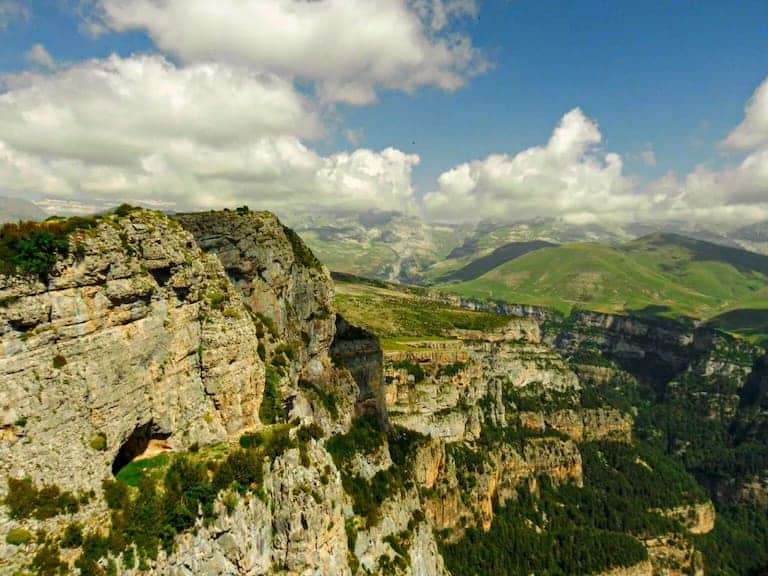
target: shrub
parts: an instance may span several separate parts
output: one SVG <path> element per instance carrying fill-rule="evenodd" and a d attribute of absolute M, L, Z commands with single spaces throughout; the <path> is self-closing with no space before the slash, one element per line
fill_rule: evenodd
<path fill-rule="evenodd" d="M 61 355 L 55 355 L 52 361 L 52 364 L 55 369 L 60 369 L 67 365 L 67 361 L 65 357 Z"/>
<path fill-rule="evenodd" d="M 5 539 L 7 543 L 16 546 L 20 546 L 25 545 L 32 540 L 33 536 L 30 532 L 22 528 L 12 528 L 7 534 Z"/>
<path fill-rule="evenodd" d="M 322 270 L 322 265 L 313 253 L 301 239 L 297 233 L 291 229 L 283 225 L 284 232 L 292 247 L 292 250 L 296 261 L 305 266 L 319 271 Z"/>
<path fill-rule="evenodd" d="M 283 411 L 280 387 L 280 375 L 274 366 L 267 366 L 266 371 L 265 387 L 264 394 L 261 405 L 259 409 L 259 416 L 262 422 L 266 424 L 272 424 L 283 419 Z"/>
<path fill-rule="evenodd" d="M 75 495 L 70 492 L 62 491 L 55 485 L 45 485 L 38 491 L 37 502 L 37 507 L 34 516 L 39 519 L 44 519 L 51 518 L 63 513 L 76 513 L 79 509 L 79 502 Z"/>
<path fill-rule="evenodd" d="M 114 211 L 115 215 L 119 217 L 124 217 L 136 211 L 141 210 L 140 208 L 132 206 L 126 203 L 123 203 L 117 207 Z"/>
<path fill-rule="evenodd" d="M 338 402 L 336 394 L 323 388 L 318 384 L 303 379 L 299 379 L 299 387 L 304 390 L 308 391 L 316 396 L 320 401 L 333 419 L 337 419 L 339 414 L 338 411 Z"/>
<path fill-rule="evenodd" d="M 13 519 L 23 519 L 31 517 L 37 505 L 37 491 L 31 480 L 25 479 L 17 479 L 9 477 L 7 481 L 8 487 L 8 493 L 4 502 L 8 509 L 9 516 Z"/>
<path fill-rule="evenodd" d="M 211 292 L 207 296 L 207 300 L 208 304 L 212 309 L 217 310 L 223 310 L 224 304 L 228 299 L 227 294 L 222 291 L 216 290 Z"/>
<path fill-rule="evenodd" d="M 406 371 L 409 375 L 413 376 L 416 383 L 422 382 L 425 378 L 425 373 L 421 366 L 409 360 L 398 361 L 392 364 L 395 369 L 402 369 Z"/>
<path fill-rule="evenodd" d="M 254 485 L 262 484 L 263 478 L 263 466 L 262 461 L 258 452 L 253 450 L 233 450 L 220 465 L 214 475 L 213 484 L 214 489 L 220 490 L 233 487 L 242 492 Z"/>
<path fill-rule="evenodd" d="M 266 439 L 265 435 L 261 432 L 257 432 L 253 433 L 246 433 L 241 436 L 239 440 L 239 445 L 243 448 L 256 448 L 260 447 L 265 444 Z"/>
<path fill-rule="evenodd" d="M 289 449 L 294 447 L 294 443 L 290 438 L 290 434 L 291 426 L 286 424 L 273 427 L 270 431 L 270 435 L 267 442 L 264 447 L 264 455 L 273 460 L 281 455 Z"/>
<path fill-rule="evenodd" d="M 296 347 L 290 344 L 282 343 L 275 348 L 274 353 L 276 356 L 283 355 L 290 360 L 295 360 L 296 356 Z"/>
<path fill-rule="evenodd" d="M 256 322 L 257 320 L 261 327 L 265 328 L 272 338 L 278 338 L 278 332 L 277 327 L 273 319 L 263 314 L 257 312 L 253 312 L 252 316 Z M 264 335 L 263 330 L 259 336 L 260 338 Z"/>
<path fill-rule="evenodd" d="M 10 517 L 14 519 L 25 519 L 33 516 L 39 519 L 47 519 L 63 513 L 75 513 L 79 508 L 78 499 L 70 492 L 62 492 L 56 485 L 45 485 L 39 489 L 28 479 L 22 479 L 8 478 L 8 492 L 5 502 Z"/>
<path fill-rule="evenodd" d="M 123 567 L 127 570 L 133 570 L 136 566 L 136 561 L 134 549 L 133 547 L 127 547 L 122 553 L 122 561 Z"/>
<path fill-rule="evenodd" d="M 51 220 L 41 223 L 34 222 L 8 223 L 0 227 L 0 273 L 11 275 L 19 273 L 38 275 L 42 280 L 46 280 L 59 258 L 66 256 L 69 252 L 69 236 L 73 231 L 92 228 L 98 224 L 94 218 L 71 218 L 64 220 Z"/>
<path fill-rule="evenodd" d="M 100 451 L 105 451 L 107 447 L 106 435 L 102 432 L 99 432 L 91 438 L 90 442 L 90 446 L 93 450 Z"/>
<path fill-rule="evenodd" d="M 305 425 L 299 428 L 297 432 L 297 438 L 300 442 L 305 443 L 312 439 L 318 440 L 324 436 L 324 432 L 321 426 L 314 422 L 310 423 L 312 424 Z"/>
<path fill-rule="evenodd" d="M 65 530 L 61 540 L 61 548 L 79 548 L 83 543 L 83 535 L 82 526 L 77 523 L 70 523 Z"/>
<path fill-rule="evenodd" d="M 180 532 L 193 526 L 200 510 L 205 518 L 213 516 L 213 503 L 216 493 L 209 480 L 207 469 L 203 463 L 186 457 L 180 457 L 173 462 L 166 473 L 164 481 L 164 496 L 166 511 L 166 521 L 176 532 Z"/>
<path fill-rule="evenodd" d="M 56 576 L 66 565 L 61 562 L 59 547 L 53 543 L 48 543 L 36 553 L 32 561 L 31 566 L 38 576 Z"/>
<path fill-rule="evenodd" d="M 327 441 L 326 448 L 338 466 L 357 453 L 371 454 L 383 444 L 385 437 L 378 420 L 374 414 L 355 419 L 348 433 L 334 436 Z"/>

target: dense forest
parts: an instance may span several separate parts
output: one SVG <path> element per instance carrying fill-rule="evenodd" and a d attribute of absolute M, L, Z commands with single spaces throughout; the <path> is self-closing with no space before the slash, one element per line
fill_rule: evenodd
<path fill-rule="evenodd" d="M 618 566 L 630 566 L 647 558 L 647 552 L 639 539 L 683 530 L 675 521 L 651 510 L 658 507 L 669 507 L 701 501 L 706 497 L 704 492 L 679 464 L 658 451 L 644 445 L 636 446 L 614 442 L 598 442 L 581 444 L 585 484 L 583 488 L 572 485 L 556 487 L 546 478 L 537 479 L 533 493 L 527 486 L 519 491 L 517 500 L 498 507 L 491 529 L 487 532 L 472 528 L 460 542 L 445 544 L 442 550 L 448 566 L 453 574 L 543 575 L 552 576 L 595 573 Z"/>

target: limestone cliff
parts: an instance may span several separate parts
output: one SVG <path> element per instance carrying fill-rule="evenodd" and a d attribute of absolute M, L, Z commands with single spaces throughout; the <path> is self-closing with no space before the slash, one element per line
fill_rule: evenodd
<path fill-rule="evenodd" d="M 175 219 L 191 233 L 202 250 L 218 257 L 232 283 L 241 293 L 246 304 L 252 312 L 270 319 L 276 326 L 279 339 L 293 344 L 310 372 L 317 374 L 322 371 L 322 363 L 327 355 L 335 332 L 335 317 L 332 305 L 333 290 L 327 271 L 292 230 L 285 228 L 271 212 L 214 212 L 177 215 Z"/>
<path fill-rule="evenodd" d="M 4 477 L 29 477 L 38 482 L 52 482 L 69 489 L 97 489 L 103 477 L 111 475 L 113 464 L 121 465 L 140 453 L 152 438 L 164 439 L 172 450 L 183 450 L 196 443 L 203 444 L 224 440 L 228 435 L 258 424 L 258 411 L 264 384 L 264 365 L 257 352 L 259 339 L 238 291 L 229 283 L 219 260 L 200 251 L 190 234 L 164 215 L 139 211 L 126 217 L 106 217 L 95 230 L 76 234 L 72 239 L 78 250 L 58 264 L 47 285 L 34 277 L 0 277 L 0 428 L 0 471 Z"/>

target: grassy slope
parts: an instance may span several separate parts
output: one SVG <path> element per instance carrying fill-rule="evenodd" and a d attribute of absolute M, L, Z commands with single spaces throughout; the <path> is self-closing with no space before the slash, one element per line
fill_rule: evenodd
<path fill-rule="evenodd" d="M 478 258 L 460 269 L 450 272 L 437 279 L 437 282 L 466 281 L 475 279 L 492 270 L 507 261 L 512 260 L 539 249 L 556 246 L 548 242 L 535 240 L 537 241 L 508 243 L 496 249 L 488 255 Z"/>
<path fill-rule="evenodd" d="M 461 295 L 551 306 L 565 312 L 577 307 L 606 312 L 625 312 L 652 309 L 666 316 L 688 316 L 699 319 L 709 319 L 728 311 L 747 308 L 768 310 L 768 278 L 761 272 L 768 259 L 753 261 L 751 253 L 745 263 L 738 253 L 724 255 L 714 252 L 708 260 L 707 243 L 698 243 L 692 246 L 674 237 L 657 236 L 616 247 L 594 244 L 571 244 L 555 248 L 541 249 L 505 263 L 475 280 L 446 286 L 446 290 Z M 734 258 L 738 267 L 716 259 Z"/>
<path fill-rule="evenodd" d="M 336 291 L 335 304 L 337 309 L 347 320 L 372 332 L 383 339 L 384 348 L 398 348 L 397 342 L 403 342 L 409 338 L 446 338 L 452 329 L 478 329 L 489 330 L 500 327 L 509 322 L 508 318 L 492 314 L 469 311 L 430 301 L 427 296 L 427 292 L 421 289 L 378 282 L 367 283 L 349 278 L 341 280 L 337 277 L 335 283 Z"/>

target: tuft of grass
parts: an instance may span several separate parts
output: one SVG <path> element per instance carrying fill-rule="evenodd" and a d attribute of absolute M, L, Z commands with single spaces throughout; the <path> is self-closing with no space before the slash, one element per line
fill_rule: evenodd
<path fill-rule="evenodd" d="M 118 480 L 130 486 L 138 486 L 142 478 L 147 475 L 151 475 L 167 467 L 170 463 L 170 458 L 168 454 L 163 453 L 151 458 L 131 462 L 120 470 L 116 477 Z"/>
<path fill-rule="evenodd" d="M 107 447 L 107 443 L 106 436 L 103 432 L 99 432 L 93 436 L 90 440 L 89 444 L 92 449 L 98 451 L 105 451 Z"/>
<path fill-rule="evenodd" d="M 28 531 L 22 528 L 12 528 L 7 534 L 5 539 L 7 543 L 16 546 L 22 546 L 27 544 L 33 539 L 33 535 Z"/>

